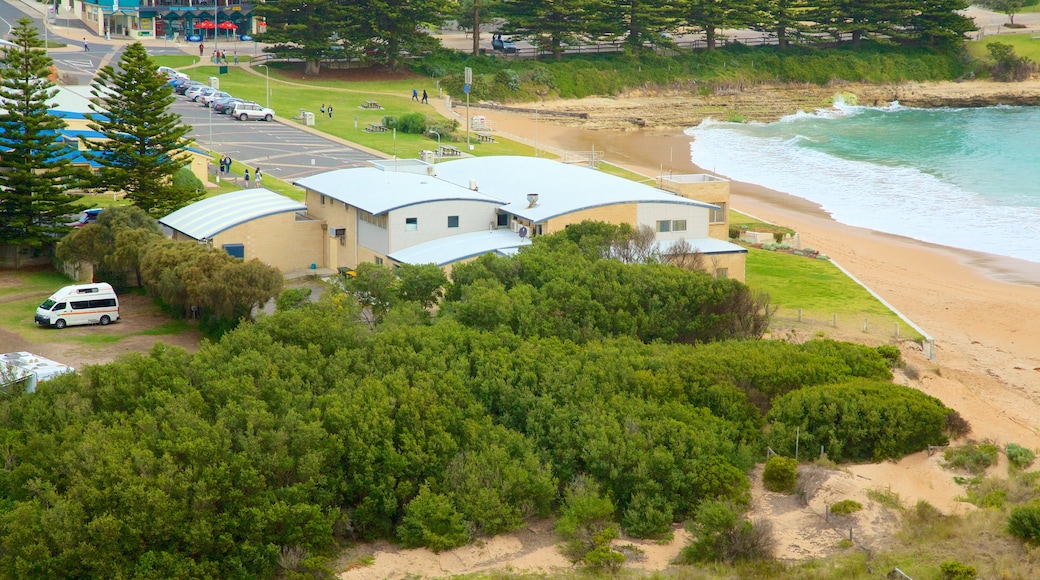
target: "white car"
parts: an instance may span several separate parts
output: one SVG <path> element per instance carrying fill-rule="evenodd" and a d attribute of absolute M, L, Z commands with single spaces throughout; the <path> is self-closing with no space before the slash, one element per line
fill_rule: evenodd
<path fill-rule="evenodd" d="M 273 110 L 255 103 L 248 103 L 242 102 L 236 104 L 229 114 L 240 121 L 253 120 L 257 120 L 272 121 L 275 115 Z"/>
<path fill-rule="evenodd" d="M 211 87 L 207 86 L 201 86 L 199 87 L 194 87 L 185 92 L 185 96 L 190 100 L 194 102 L 198 102 L 201 97 L 212 93 L 217 90 Z"/>
<path fill-rule="evenodd" d="M 214 91 L 208 94 L 204 94 L 199 97 L 198 102 L 202 103 L 206 107 L 210 107 L 213 101 L 217 99 L 230 97 L 231 95 L 229 93 L 221 91 Z"/>
<path fill-rule="evenodd" d="M 159 66 L 157 70 L 159 74 L 163 76 L 168 80 L 175 78 L 188 78 L 187 74 L 180 72 L 170 67 L 163 66 Z"/>

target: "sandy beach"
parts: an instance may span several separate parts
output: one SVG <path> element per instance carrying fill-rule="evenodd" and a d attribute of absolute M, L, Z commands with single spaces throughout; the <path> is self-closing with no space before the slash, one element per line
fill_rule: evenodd
<path fill-rule="evenodd" d="M 803 244 L 824 251 L 935 338 L 938 354 L 934 362 L 920 357 L 909 362 L 924 372 L 915 385 L 938 397 L 965 416 L 974 428 L 973 436 L 1040 448 L 1040 329 L 1040 263 L 946 247 L 838 223 L 810 201 L 747 183 L 731 183 L 733 209 L 796 229 L 801 235 Z M 627 98 L 551 102 L 538 106 L 546 110 L 600 110 L 624 119 L 626 110 L 685 110 L 686 124 L 670 116 L 664 123 L 645 113 L 646 128 L 625 130 L 588 128 L 619 125 L 600 122 L 594 112 L 587 121 L 496 110 L 481 110 L 502 136 L 525 142 L 547 152 L 602 150 L 607 161 L 651 177 L 662 174 L 711 173 L 711 169 L 694 166 L 689 159 L 690 138 L 681 129 L 697 124 L 704 116 L 688 98 L 684 107 L 679 97 L 657 97 L 657 105 L 646 105 L 654 98 L 639 95 Z M 1001 85 L 974 82 L 886 88 L 886 92 L 928 94 L 928 98 L 963 98 L 974 90 L 979 94 L 1012 90 L 1024 95 L 1040 95 L 1040 83 Z M 820 100 L 822 92 L 811 90 L 806 102 Z"/>

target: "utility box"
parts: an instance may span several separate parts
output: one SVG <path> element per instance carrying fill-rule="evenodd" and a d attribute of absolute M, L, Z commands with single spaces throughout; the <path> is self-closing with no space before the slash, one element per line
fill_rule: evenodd
<path fill-rule="evenodd" d="M 219 78 L 214 76 L 210 76 L 209 78 L 208 76 L 208 82 L 209 86 L 215 89 L 219 89 Z"/>
<path fill-rule="evenodd" d="M 420 150 L 420 160 L 427 163 L 433 163 L 435 160 L 434 151 L 430 150 Z"/>
<path fill-rule="evenodd" d="M 218 68 L 218 74 L 228 74 L 228 66 L 226 65 L 220 65 Z"/>
<path fill-rule="evenodd" d="M 305 112 L 304 115 L 305 126 L 315 126 L 315 116 L 313 112 Z"/>

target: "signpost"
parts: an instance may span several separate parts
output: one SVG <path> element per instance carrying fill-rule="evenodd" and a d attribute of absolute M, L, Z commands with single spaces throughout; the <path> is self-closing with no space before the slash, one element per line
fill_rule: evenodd
<path fill-rule="evenodd" d="M 466 126 L 467 146 L 468 150 L 474 149 L 470 143 L 470 122 L 469 95 L 472 82 L 472 69 L 469 67 L 465 67 L 464 72 L 464 91 L 466 95 Z"/>

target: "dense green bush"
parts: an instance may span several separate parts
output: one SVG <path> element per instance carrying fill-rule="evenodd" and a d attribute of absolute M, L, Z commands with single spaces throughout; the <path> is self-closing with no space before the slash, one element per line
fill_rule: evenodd
<path fill-rule="evenodd" d="M 796 459 L 773 455 L 766 463 L 763 473 L 763 484 L 765 488 L 771 491 L 781 493 L 790 493 L 794 491 L 797 483 L 797 471 L 798 463 Z"/>
<path fill-rule="evenodd" d="M 923 449 L 930 445 L 942 445 L 948 442 L 943 430 L 948 409 L 938 400 L 913 389 L 886 383 L 861 380 L 843 384 L 808 387 L 790 393 L 776 400 L 766 418 L 769 425 L 765 438 L 776 452 L 793 454 L 797 429 L 801 447 L 807 456 L 814 457 L 822 446 L 829 458 L 835 461 L 877 460 L 900 457 Z"/>
<path fill-rule="evenodd" d="M 423 486 L 417 496 L 411 500 L 405 508 L 401 523 L 397 528 L 397 535 L 403 547 L 412 548 L 425 546 L 436 552 L 463 545 L 470 540 L 462 518 L 450 500 L 444 495 L 431 492 L 428 486 Z"/>
<path fill-rule="evenodd" d="M 963 564 L 957 561 L 945 561 L 940 564 L 941 580 L 975 580 L 979 577 L 975 567 Z"/>
<path fill-rule="evenodd" d="M 595 482 L 579 477 L 569 486 L 560 516 L 557 520 L 555 530 L 563 541 L 561 551 L 572 563 L 585 563 L 595 567 L 610 566 L 624 562 L 624 556 L 611 550 L 610 541 L 618 536 L 616 524 L 613 523 L 614 513 L 614 506 L 610 500 L 602 496 Z"/>
<path fill-rule="evenodd" d="M 862 510 L 862 504 L 853 500 L 847 499 L 835 503 L 829 506 L 830 513 L 841 516 L 842 515 L 847 515 Z"/>
<path fill-rule="evenodd" d="M 1040 544 L 1040 504 L 1033 503 L 1029 505 L 1021 506 L 1012 509 L 1008 517 L 1007 524 L 1009 533 L 1030 543 L 1035 544 Z"/>
<path fill-rule="evenodd" d="M 771 555 L 773 540 L 771 527 L 768 522 L 760 521 L 752 522 L 743 518 L 735 506 L 726 502 L 713 501 L 705 503 L 698 509 L 694 520 L 686 526 L 693 538 L 689 544 L 683 548 L 677 559 L 680 563 L 687 564 L 710 562 L 735 562 L 768 559 Z"/>
<path fill-rule="evenodd" d="M 276 300 L 276 310 L 281 311 L 290 310 L 298 307 L 305 303 L 312 293 L 312 289 L 308 287 L 295 287 L 286 289 L 279 294 Z"/>

